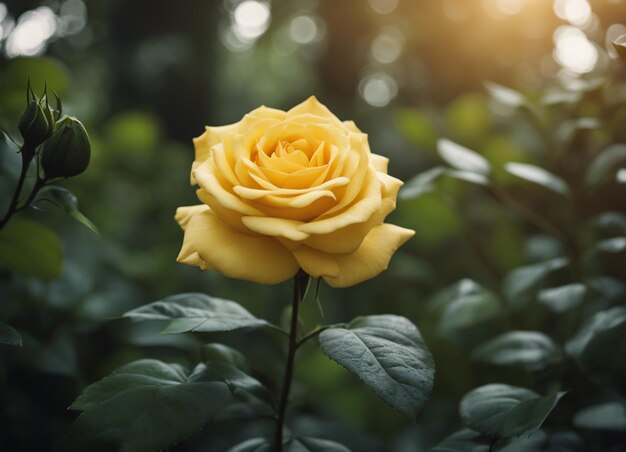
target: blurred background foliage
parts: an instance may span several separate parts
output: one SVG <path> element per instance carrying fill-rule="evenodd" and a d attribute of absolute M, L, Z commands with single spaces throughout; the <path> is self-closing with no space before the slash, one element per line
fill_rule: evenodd
<path fill-rule="evenodd" d="M 64 98 L 64 110 L 82 119 L 92 140 L 92 161 L 86 173 L 65 184 L 78 196 L 81 209 L 99 229 L 100 236 L 44 204 L 22 215 L 44 221 L 62 238 L 63 263 L 58 276 L 50 279 L 0 270 L 0 318 L 22 333 L 23 348 L 3 347 L 0 377 L 2 443 L 7 451 L 51 450 L 76 416 L 66 409 L 85 386 L 131 360 L 146 357 L 191 364 L 199 359 L 201 342 L 223 342 L 243 351 L 259 379 L 271 386 L 282 374 L 281 339 L 267 332 L 204 337 L 158 335 L 159 325 L 131 323 L 115 318 L 133 308 L 175 293 L 197 291 L 238 301 L 259 317 L 279 320 L 290 298 L 288 285 L 261 287 L 175 263 L 182 235 L 172 216 L 177 206 L 197 203 L 188 179 L 193 153 L 191 138 L 202 133 L 204 125 L 229 124 L 260 104 L 287 109 L 313 93 L 342 119 L 352 119 L 368 134 L 372 151 L 390 157 L 390 173 L 406 181 L 442 164 L 441 137 L 479 152 L 492 169 L 488 186 L 442 167 L 408 184 L 392 222 L 417 230 L 416 237 L 396 255 L 387 273 L 351 289 L 320 288 L 324 319 L 313 302 L 302 307 L 306 325 L 345 321 L 362 314 L 391 313 L 407 316 L 421 328 L 437 364 L 434 395 L 416 424 L 403 419 L 312 346 L 302 350 L 298 357 L 294 395 L 297 407 L 292 429 L 340 441 L 356 450 L 426 451 L 462 425 L 457 411 L 460 398 L 475 386 L 496 382 L 527 386 L 540 392 L 547 387 L 576 388 L 562 362 L 537 369 L 506 368 L 472 359 L 471 350 L 499 333 L 511 330 L 541 330 L 563 346 L 589 315 L 625 301 L 626 170 L 614 174 L 626 158 L 623 145 L 588 175 L 594 157 L 611 146 L 626 142 L 626 90 L 624 71 L 610 42 L 626 31 L 626 4 L 621 0 L 443 0 L 439 1 L 377 0 L 242 0 L 171 2 L 163 0 L 107 1 L 0 1 L 0 128 L 14 137 L 28 75 L 37 91 L 46 84 Z M 255 433 L 254 423 L 243 429 L 226 422 L 211 426 L 176 446 L 175 450 L 222 450 Z M 575 450 L 623 450 L 625 427 L 592 429 L 576 428 Z M 538 290 L 577 282 L 586 287 L 585 303 L 556 310 L 538 300 Z M 0 153 L 2 207 L 8 203 L 20 160 L 6 139 Z M 600 384 L 580 402 L 562 401 L 564 413 L 606 399 L 605 389 Z M 508 161 L 539 165 L 558 177 L 541 175 L 507 166 Z M 573 265 L 542 264 L 554 258 L 565 258 Z M 539 263 L 535 271 L 518 267 Z"/>

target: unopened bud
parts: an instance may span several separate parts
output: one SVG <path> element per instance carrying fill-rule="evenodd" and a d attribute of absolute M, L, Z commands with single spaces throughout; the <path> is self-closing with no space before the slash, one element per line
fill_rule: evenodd
<path fill-rule="evenodd" d="M 52 135 L 44 144 L 41 156 L 41 163 L 47 178 L 68 177 L 75 176 L 85 171 L 89 163 L 90 157 L 90 143 L 86 130 L 80 121 L 73 117 L 66 116 L 56 123 L 55 129 Z"/>
<path fill-rule="evenodd" d="M 623 34 L 613 41 L 613 46 L 617 53 L 619 57 L 622 61 L 626 61 L 626 34 Z"/>
<path fill-rule="evenodd" d="M 54 125 L 51 113 L 47 106 L 33 100 L 29 104 L 21 116 L 19 121 L 18 128 L 24 140 L 25 147 L 32 149 L 44 142 L 51 135 Z"/>

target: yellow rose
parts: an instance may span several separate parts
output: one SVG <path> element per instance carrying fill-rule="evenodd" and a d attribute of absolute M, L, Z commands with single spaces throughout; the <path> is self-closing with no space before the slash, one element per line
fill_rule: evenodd
<path fill-rule="evenodd" d="M 386 269 L 394 252 L 413 235 L 413 231 L 382 222 L 395 207 L 397 192 L 403 182 L 387 174 L 387 158 L 371 153 L 366 135 L 351 121 L 342 122 L 313 96 L 288 112 L 262 106 L 248 114 L 238 123 L 219 127 L 206 127 L 206 132 L 194 140 L 196 154 L 191 173 L 191 182 L 199 186 L 197 195 L 202 204 L 177 208 L 176 219 L 184 231 L 184 241 L 177 261 L 205 269 L 217 270 L 230 277 L 268 284 L 280 283 L 294 276 L 300 268 L 313 277 L 322 277 L 332 287 L 351 286 L 375 276 Z"/>

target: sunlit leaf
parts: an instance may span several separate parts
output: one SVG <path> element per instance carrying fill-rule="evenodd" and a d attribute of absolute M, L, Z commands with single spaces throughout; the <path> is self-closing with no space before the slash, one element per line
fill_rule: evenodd
<path fill-rule="evenodd" d="M 614 431 L 626 431 L 626 405 L 618 402 L 609 402 L 588 407 L 578 412 L 574 417 L 573 422 L 574 426 L 581 428 Z"/>
<path fill-rule="evenodd" d="M 491 96 L 493 98 L 500 103 L 508 106 L 518 108 L 524 106 L 527 102 L 525 97 L 520 93 L 512 89 L 498 84 L 490 81 L 484 83 L 487 90 Z"/>
<path fill-rule="evenodd" d="M 432 389 L 434 374 L 434 362 L 417 328 L 407 318 L 391 315 L 378 315 L 356 318 L 346 327 L 332 327 L 323 331 L 319 337 L 320 345 L 326 355 L 356 375 L 381 398 L 396 410 L 408 416 L 415 417 L 428 398 Z"/>
<path fill-rule="evenodd" d="M 616 237 L 607 239 L 600 241 L 594 246 L 597 251 L 608 253 L 619 253 L 626 250 L 626 237 Z"/>
<path fill-rule="evenodd" d="M 0 322 L 0 344 L 18 346 L 22 346 L 22 338 L 18 331 L 9 325 L 3 322 Z"/>
<path fill-rule="evenodd" d="M 137 321 L 148 320 L 170 320 L 163 333 L 204 332 L 220 332 L 229 331 L 241 328 L 266 326 L 269 322 L 255 317 L 238 303 L 198 293 L 188 293 L 171 296 L 159 301 L 151 303 L 128 312 L 123 316 Z"/>
<path fill-rule="evenodd" d="M 605 179 L 611 171 L 618 165 L 626 161 L 626 144 L 616 144 L 609 147 L 597 155 L 589 166 L 586 173 L 585 178 L 586 184 L 592 186 L 597 185 Z"/>
<path fill-rule="evenodd" d="M 626 184 L 626 169 L 623 168 L 619 170 L 618 171 L 616 175 L 616 180 L 617 182 L 622 184 Z"/>
<path fill-rule="evenodd" d="M 517 366 L 534 371 L 541 370 L 559 359 L 560 353 L 556 345 L 552 339 L 546 335 L 542 333 L 534 331 L 510 331 L 499 336 L 478 347 L 472 354 L 474 359 L 496 365 L 503 366 Z"/>
<path fill-rule="evenodd" d="M 488 161 L 481 155 L 465 147 L 446 139 L 440 139 L 438 142 L 438 152 L 441 158 L 454 168 L 463 171 L 473 172 L 485 175 L 489 174 L 491 169 Z"/>
<path fill-rule="evenodd" d="M 545 289 L 541 290 L 538 295 L 538 301 L 546 306 L 554 312 L 563 313 L 579 305 L 583 300 L 586 293 L 586 285 L 579 283 L 574 283 L 563 286 Z"/>
<path fill-rule="evenodd" d="M 57 278 L 61 272 L 62 256 L 61 244 L 58 237 L 52 230 L 38 222 L 22 217 L 13 217 L 0 232 L 0 267 L 26 275 L 46 280 L 51 280 Z"/>
<path fill-rule="evenodd" d="M 475 389 L 463 397 L 460 406 L 460 415 L 463 422 L 466 426 L 485 435 L 494 437 L 507 438 L 535 431 L 540 427 L 561 398 L 566 393 L 562 392 L 554 393 L 543 398 L 533 391 L 523 388 L 500 384 L 489 384 Z"/>
<path fill-rule="evenodd" d="M 232 392 L 232 387 L 263 386 L 255 380 L 233 367 L 223 364 L 199 364 L 191 372 L 177 364 L 168 364 L 154 359 L 145 359 L 120 367 L 109 376 L 89 386 L 72 405 L 71 409 L 83 411 L 65 439 L 63 450 L 89 450 L 90 445 L 118 443 L 122 452 L 148 452 L 163 449 L 196 431 L 231 404 L 237 401 Z"/>
<path fill-rule="evenodd" d="M 552 191 L 568 196 L 570 191 L 568 185 L 564 180 L 540 167 L 533 165 L 524 163 L 510 162 L 505 164 L 505 168 L 509 173 L 527 181 L 529 181 L 542 186 Z"/>
<path fill-rule="evenodd" d="M 415 176 L 405 183 L 399 193 L 399 199 L 405 199 L 416 198 L 423 194 L 430 192 L 434 190 L 434 182 L 438 177 L 446 172 L 445 167 L 434 167 Z"/>

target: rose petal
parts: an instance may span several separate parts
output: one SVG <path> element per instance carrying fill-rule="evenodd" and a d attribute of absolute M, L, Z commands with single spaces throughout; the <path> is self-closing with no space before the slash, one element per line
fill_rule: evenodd
<path fill-rule="evenodd" d="M 341 123 L 339 120 L 326 106 L 319 102 L 315 96 L 311 96 L 306 100 L 291 109 L 287 112 L 287 116 L 295 116 L 305 114 L 309 114 L 328 119 L 339 124 Z"/>
<path fill-rule="evenodd" d="M 238 212 L 244 215 L 262 215 L 260 211 L 245 203 L 239 198 L 222 186 L 212 171 L 211 160 L 207 160 L 194 171 L 194 175 L 197 180 L 199 186 L 215 198 L 224 208 Z"/>
<path fill-rule="evenodd" d="M 279 237 L 283 237 L 295 241 L 301 241 L 309 237 L 309 235 L 299 230 L 298 227 L 303 222 L 278 218 L 265 217 L 245 216 L 241 220 L 244 225 L 251 230 L 260 234 Z"/>
<path fill-rule="evenodd" d="M 347 254 L 327 254 L 305 246 L 292 251 L 304 271 L 315 277 L 322 277 L 331 287 L 348 287 L 374 277 L 386 269 L 392 256 L 399 247 L 414 235 L 414 231 L 389 224 L 382 224 L 372 229 L 355 253 Z"/>
<path fill-rule="evenodd" d="M 383 223 L 386 216 L 395 209 L 398 189 L 403 185 L 402 181 L 382 173 L 377 173 L 379 180 L 381 180 L 382 194 L 382 202 L 380 207 L 369 219 L 364 222 L 352 224 L 329 233 L 320 235 L 314 234 L 305 240 L 303 244 L 324 252 L 341 254 L 354 252 L 361 244 L 364 239 L 372 228 Z"/>
<path fill-rule="evenodd" d="M 388 165 L 389 159 L 383 156 L 376 154 L 371 153 L 370 158 L 370 162 L 375 169 L 380 172 L 387 174 L 388 172 Z"/>
<path fill-rule="evenodd" d="M 187 220 L 182 248 L 178 257 L 177 261 L 210 269 L 215 269 L 229 277 L 247 280 L 263 284 L 277 284 L 290 278 L 297 273 L 299 266 L 292 254 L 278 240 L 265 236 L 252 236 L 236 231 L 220 221 L 209 208 L 205 208 L 197 211 Z"/>

